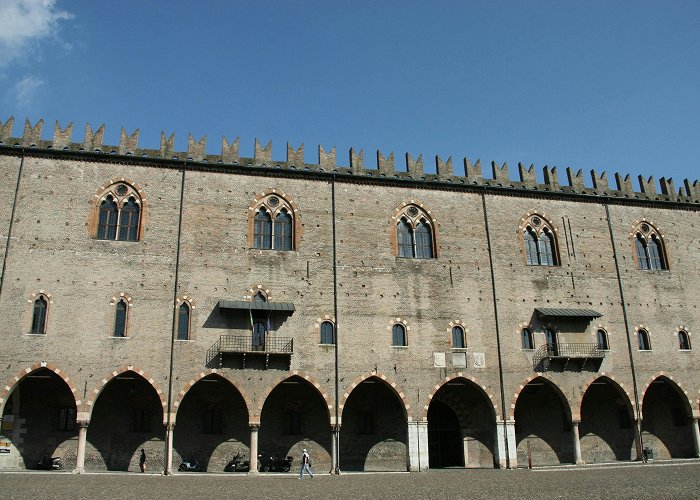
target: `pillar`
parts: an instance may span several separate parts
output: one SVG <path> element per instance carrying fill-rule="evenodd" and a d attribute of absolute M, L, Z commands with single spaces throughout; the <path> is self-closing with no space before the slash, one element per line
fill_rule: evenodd
<path fill-rule="evenodd" d="M 693 435 L 694 445 L 695 456 L 696 458 L 700 457 L 700 432 L 698 418 L 693 418 L 691 426 Z"/>
<path fill-rule="evenodd" d="M 494 451 L 496 458 L 496 462 L 499 468 L 517 468 L 517 445 L 515 433 L 515 420 L 496 420 L 496 445 Z"/>
<path fill-rule="evenodd" d="M 412 472 L 427 471 L 429 467 L 428 454 L 428 434 L 427 429 L 428 425 L 427 421 L 408 421 L 408 470 Z"/>
<path fill-rule="evenodd" d="M 250 427 L 251 436 L 250 439 L 250 458 L 249 462 L 250 466 L 249 474 L 254 475 L 258 475 L 258 438 L 259 424 L 251 424 Z"/>
<path fill-rule="evenodd" d="M 332 425 L 331 458 L 331 467 L 330 474 L 340 474 L 339 461 L 339 439 L 340 425 Z"/>
<path fill-rule="evenodd" d="M 78 440 L 78 444 L 76 462 L 76 467 L 72 473 L 81 474 L 85 472 L 84 465 L 85 462 L 86 444 L 87 429 L 90 422 L 82 420 L 84 421 L 76 421 L 79 427 Z"/>
<path fill-rule="evenodd" d="M 172 422 L 166 425 L 166 451 L 165 462 L 164 475 L 172 475 L 173 442 L 174 430 L 175 424 L 176 423 Z"/>
<path fill-rule="evenodd" d="M 579 432 L 579 421 L 572 421 L 572 433 L 574 456 L 574 464 L 581 464 L 583 463 L 581 451 Z"/>

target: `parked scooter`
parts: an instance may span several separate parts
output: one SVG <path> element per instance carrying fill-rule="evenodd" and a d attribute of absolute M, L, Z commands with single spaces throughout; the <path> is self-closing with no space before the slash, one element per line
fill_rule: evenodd
<path fill-rule="evenodd" d="M 291 463 L 293 460 L 293 456 L 288 456 L 284 458 L 273 456 L 268 457 L 270 458 L 263 459 L 265 460 L 260 459 L 260 471 L 265 472 L 289 472 L 291 468 Z"/>
<path fill-rule="evenodd" d="M 42 470 L 59 470 L 63 469 L 63 464 L 60 456 L 52 457 L 49 455 L 44 455 L 37 464 L 35 468 Z"/>
<path fill-rule="evenodd" d="M 202 472 L 202 467 L 198 461 L 194 458 L 192 458 L 188 460 L 183 460 L 183 462 L 179 465 L 178 469 L 179 471 L 194 472 Z"/>

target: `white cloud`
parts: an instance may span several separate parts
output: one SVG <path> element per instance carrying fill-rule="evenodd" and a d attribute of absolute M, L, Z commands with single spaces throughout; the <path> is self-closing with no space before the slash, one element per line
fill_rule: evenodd
<path fill-rule="evenodd" d="M 0 0 L 0 66 L 6 65 L 16 59 L 26 56 L 36 45 L 42 39 L 55 36 L 60 22 L 72 18 L 72 14 L 55 7 L 56 0 Z"/>
<path fill-rule="evenodd" d="M 32 102 L 34 96 L 37 90 L 43 85 L 43 81 L 31 75 L 30 76 L 26 76 L 17 82 L 13 87 L 10 93 L 10 99 L 14 100 L 14 104 L 23 107 L 29 106 Z"/>

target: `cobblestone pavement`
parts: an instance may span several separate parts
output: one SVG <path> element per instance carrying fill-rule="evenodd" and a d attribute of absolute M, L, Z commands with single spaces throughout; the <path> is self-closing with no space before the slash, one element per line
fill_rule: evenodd
<path fill-rule="evenodd" d="M 0 472 L 1 498 L 8 499 L 52 498 L 57 499 L 137 498 L 142 500 L 173 499 L 263 498 L 267 499 L 312 498 L 373 498 L 388 499 L 411 498 L 498 498 L 503 499 L 572 498 L 601 499 L 628 498 L 639 499 L 654 498 L 683 499 L 700 498 L 700 461 L 689 461 L 683 463 L 634 465 L 607 467 L 565 467 L 531 470 L 436 470 L 425 473 L 373 473 L 343 474 L 339 477 L 319 474 L 314 479 L 306 478 L 301 482 L 296 475 L 266 475 L 251 477 L 241 474 L 178 474 L 168 477 L 152 474 L 126 473 L 92 473 L 76 475 L 65 472 Z"/>

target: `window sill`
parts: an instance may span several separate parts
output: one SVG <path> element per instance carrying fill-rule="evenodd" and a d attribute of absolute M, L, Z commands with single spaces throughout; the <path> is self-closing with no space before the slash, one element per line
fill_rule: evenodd
<path fill-rule="evenodd" d="M 409 346 L 401 346 L 397 345 L 393 345 L 390 347 L 397 349 L 408 349 Z"/>
<path fill-rule="evenodd" d="M 460 348 L 452 347 L 451 350 L 453 352 L 467 352 L 468 347 Z"/>
<path fill-rule="evenodd" d="M 175 339 L 175 342 L 186 343 L 190 343 L 194 341 L 191 339 Z"/>
<path fill-rule="evenodd" d="M 25 336 L 32 337 L 44 337 L 47 335 L 44 333 L 26 333 Z"/>
<path fill-rule="evenodd" d="M 326 347 L 330 348 L 330 347 L 334 348 L 335 346 L 335 344 L 334 344 L 318 343 L 320 344 L 316 344 L 320 347 Z"/>
<path fill-rule="evenodd" d="M 692 349 L 680 349 L 677 351 L 682 352 L 692 352 Z"/>
<path fill-rule="evenodd" d="M 638 352 L 652 352 L 652 349 L 638 349 Z"/>
<path fill-rule="evenodd" d="M 124 336 L 120 337 L 116 336 L 111 336 L 108 338 L 118 340 L 125 340 L 131 338 L 128 336 Z"/>

